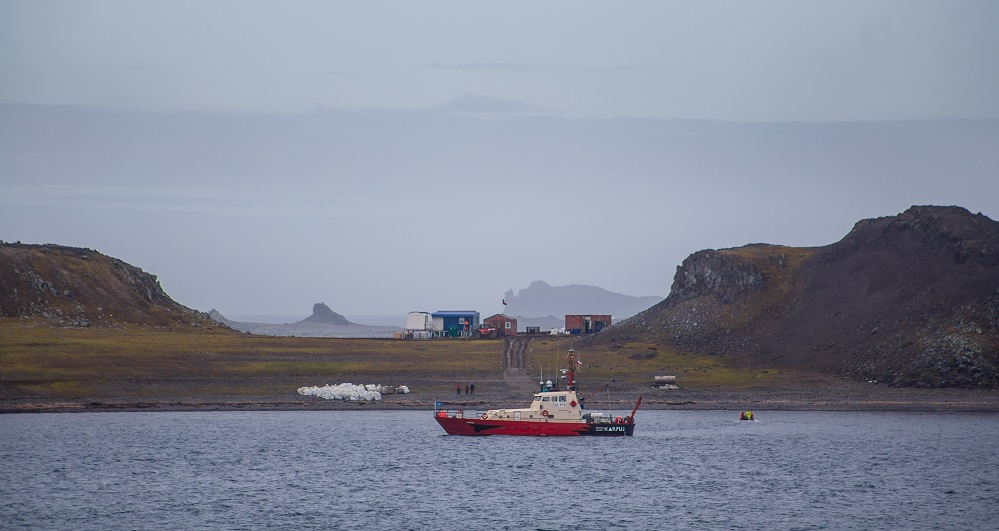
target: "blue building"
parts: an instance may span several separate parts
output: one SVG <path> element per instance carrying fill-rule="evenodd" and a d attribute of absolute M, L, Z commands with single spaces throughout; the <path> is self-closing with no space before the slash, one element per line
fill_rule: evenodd
<path fill-rule="evenodd" d="M 456 337 L 471 336 L 480 323 L 480 316 L 479 312 L 473 311 L 438 311 L 431 314 L 433 321 L 434 328 L 438 330 L 442 330 L 445 335 L 449 337 Z"/>

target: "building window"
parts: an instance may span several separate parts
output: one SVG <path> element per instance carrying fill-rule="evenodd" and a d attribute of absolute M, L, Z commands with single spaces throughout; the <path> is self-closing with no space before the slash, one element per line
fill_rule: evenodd
<path fill-rule="evenodd" d="M 505 322 L 505 328 L 509 330 L 511 327 L 511 322 L 507 321 L 509 322 Z"/>

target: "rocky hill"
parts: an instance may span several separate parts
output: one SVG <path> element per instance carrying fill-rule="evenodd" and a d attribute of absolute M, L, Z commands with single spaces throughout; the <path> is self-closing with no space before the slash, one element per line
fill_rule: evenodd
<path fill-rule="evenodd" d="M 218 326 L 204 313 L 193 310 L 175 302 L 164 292 L 156 277 L 118 259 L 104 255 L 94 250 L 53 245 L 36 245 L 0 242 L 0 318 L 39 319 L 56 326 L 96 327 L 114 327 L 130 324 L 169 327 Z"/>
<path fill-rule="evenodd" d="M 660 296 L 631 296 L 613 292 L 594 286 L 578 285 L 552 286 L 542 281 L 534 281 L 526 288 L 521 290 L 515 295 L 513 290 L 508 290 L 504 296 L 507 306 L 503 313 L 520 317 L 542 317 L 553 316 L 560 322 L 564 322 L 564 314 L 610 314 L 615 319 L 625 319 L 663 300 Z"/>
<path fill-rule="evenodd" d="M 344 316 L 333 311 L 324 303 L 315 303 L 313 307 L 313 313 L 308 317 L 299 323 L 329 324 L 345 326 L 350 326 L 355 324 L 346 319 Z"/>
<path fill-rule="evenodd" d="M 688 257 L 677 269 L 669 296 L 662 302 L 607 331 L 598 341 L 648 340 L 684 352 L 724 355 L 746 365 L 763 367 L 812 369 L 895 386 L 999 388 L 999 223 L 959 207 L 916 206 L 899 215 L 861 221 L 839 242 L 819 248 L 798 248 L 760 244 L 731 249 L 701 251 Z"/>

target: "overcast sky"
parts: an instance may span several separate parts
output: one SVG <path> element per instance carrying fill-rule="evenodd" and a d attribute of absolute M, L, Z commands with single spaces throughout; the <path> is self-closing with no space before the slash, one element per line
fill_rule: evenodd
<path fill-rule="evenodd" d="M 897 214 L 912 204 L 956 204 L 997 219 L 999 209 L 999 1 L 984 1 L 482 2 L 249 2 L 15 1 L 0 1 L 0 240 L 92 247 L 158 275 L 165 290 L 182 305 L 229 314 L 308 314 L 316 301 L 344 314 L 404 313 L 411 310 L 476 309 L 486 315 L 501 311 L 502 293 L 541 279 L 553 285 L 588 284 L 632 295 L 666 295 L 678 264 L 693 251 L 762 242 L 809 246 L 834 243 L 859 219 Z"/>

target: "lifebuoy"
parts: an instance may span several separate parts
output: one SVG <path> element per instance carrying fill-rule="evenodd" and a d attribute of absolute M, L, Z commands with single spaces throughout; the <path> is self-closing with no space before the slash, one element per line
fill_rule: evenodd
<path fill-rule="evenodd" d="M 484 413 L 481 415 L 481 419 L 484 420 L 486 420 L 488 417 L 488 415 Z"/>
<path fill-rule="evenodd" d="M 546 417 L 550 416 L 549 415 L 547 410 L 542 410 L 541 414 Z"/>
<path fill-rule="evenodd" d="M 619 416 L 615 418 L 615 423 L 619 424 L 623 424 L 624 423 L 624 419 L 621 417 Z"/>
<path fill-rule="evenodd" d="M 576 407 L 577 403 L 577 402 L 573 400 L 573 401 L 570 402 L 570 406 L 572 407 Z"/>

